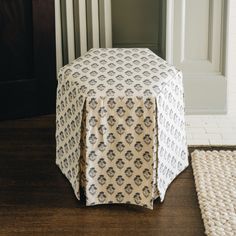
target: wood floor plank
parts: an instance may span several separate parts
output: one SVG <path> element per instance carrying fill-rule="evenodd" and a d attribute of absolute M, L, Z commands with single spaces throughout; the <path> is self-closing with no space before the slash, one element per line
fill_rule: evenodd
<path fill-rule="evenodd" d="M 171 235 L 180 236 L 196 236 L 204 235 L 204 229 L 201 217 L 194 185 L 193 174 L 190 166 L 172 183 L 167 192 L 165 200 L 162 204 L 156 199 L 153 211 L 139 207 L 128 205 L 104 205 L 89 207 L 85 207 L 85 199 L 79 201 L 75 198 L 72 188 L 55 163 L 55 115 L 45 116 L 21 120 L 5 121 L 0 122 L 0 235 L 12 236 L 31 235 L 35 236 L 50 235 L 63 236 L 67 235 L 106 236 L 143 236 L 166 236 Z"/>

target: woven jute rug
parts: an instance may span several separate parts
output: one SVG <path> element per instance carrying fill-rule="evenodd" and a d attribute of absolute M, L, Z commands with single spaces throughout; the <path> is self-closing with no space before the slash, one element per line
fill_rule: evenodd
<path fill-rule="evenodd" d="M 236 235 L 236 151 L 204 151 L 196 150 L 191 154 L 192 160 L 192 164 L 196 188 L 198 199 L 205 228 L 206 235 L 213 236 L 231 236 Z"/>

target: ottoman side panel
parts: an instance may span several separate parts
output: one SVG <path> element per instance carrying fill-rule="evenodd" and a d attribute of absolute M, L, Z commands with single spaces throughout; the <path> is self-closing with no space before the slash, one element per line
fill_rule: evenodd
<path fill-rule="evenodd" d="M 79 168 L 80 150 L 81 126 L 83 106 L 84 106 L 85 100 L 84 96 L 78 94 L 78 90 L 77 85 L 73 83 L 73 78 L 70 77 L 70 70 L 65 68 L 59 72 L 58 77 L 57 97 L 56 118 L 56 163 L 59 167 L 62 172 L 67 178 L 70 182 L 77 198 L 80 199 L 80 193 L 79 189 L 80 183 L 80 178 L 79 180 L 80 172 Z"/>
<path fill-rule="evenodd" d="M 167 189 L 169 185 L 175 178 L 179 174 L 188 166 L 188 151 L 187 147 L 185 127 L 183 86 L 182 77 L 182 72 L 179 71 L 163 88 L 161 92 L 157 95 L 157 113 L 158 135 L 158 189 L 160 193 L 161 202 L 163 201 Z"/>

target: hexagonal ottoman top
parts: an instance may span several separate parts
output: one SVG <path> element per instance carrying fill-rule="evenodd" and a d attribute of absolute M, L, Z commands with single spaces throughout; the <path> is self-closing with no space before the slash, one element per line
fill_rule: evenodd
<path fill-rule="evenodd" d="M 154 200 L 158 197 L 163 200 L 167 187 L 178 174 L 188 166 L 188 155 L 185 132 L 182 73 L 148 49 L 140 48 L 113 48 L 109 49 L 91 49 L 86 54 L 60 69 L 58 76 L 56 123 L 56 140 L 57 144 L 56 163 L 71 183 L 77 198 L 80 199 L 80 187 L 84 188 L 87 205 L 115 203 L 128 203 L 142 206 L 152 209 Z"/>

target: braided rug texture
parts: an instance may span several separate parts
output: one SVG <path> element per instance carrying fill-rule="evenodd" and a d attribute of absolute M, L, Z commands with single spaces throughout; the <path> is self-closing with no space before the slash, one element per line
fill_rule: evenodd
<path fill-rule="evenodd" d="M 191 154 L 192 160 L 192 164 L 196 188 L 198 199 L 205 228 L 206 235 L 213 236 L 231 236 L 236 235 L 236 151 L 202 151 L 196 150 Z"/>

